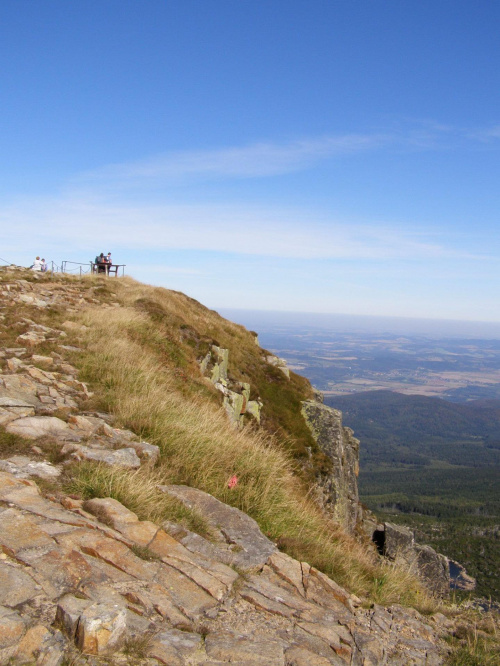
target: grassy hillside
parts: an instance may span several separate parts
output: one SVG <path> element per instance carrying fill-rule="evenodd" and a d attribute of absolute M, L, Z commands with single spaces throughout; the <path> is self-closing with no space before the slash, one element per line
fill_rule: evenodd
<path fill-rule="evenodd" d="M 310 478 L 301 465 L 310 447 L 316 468 L 326 464 L 300 417 L 300 401 L 313 395 L 306 379 L 293 374 L 290 381 L 278 370 L 264 361 L 266 353 L 255 344 L 255 336 L 181 293 L 146 286 L 129 279 L 113 281 L 95 277 L 82 280 L 82 289 L 90 289 L 99 303 L 84 309 L 73 317 L 88 328 L 83 332 L 70 334 L 69 341 L 85 350 L 71 359 L 80 369 L 80 377 L 90 383 L 94 394 L 86 407 L 113 412 L 119 425 L 126 426 L 161 448 L 161 461 L 147 479 L 136 472 L 113 472 L 102 467 L 74 466 L 72 488 L 85 495 L 112 495 L 144 516 L 154 515 L 158 494 L 154 492 L 155 483 L 184 483 L 202 489 L 248 513 L 258 521 L 262 529 L 286 552 L 321 569 L 355 593 L 380 602 L 398 601 L 423 608 L 433 605 L 412 575 L 381 562 L 368 544 L 363 545 L 325 517 L 308 497 Z M 252 420 L 241 430 L 232 429 L 221 406 L 221 396 L 200 372 L 198 363 L 213 342 L 230 350 L 229 373 L 232 378 L 251 383 L 253 396 L 259 395 L 264 402 L 261 429 Z M 47 323 L 67 320 L 67 313 L 54 310 L 40 315 Z M 227 480 L 235 473 L 240 481 L 234 489 L 228 489 Z"/>

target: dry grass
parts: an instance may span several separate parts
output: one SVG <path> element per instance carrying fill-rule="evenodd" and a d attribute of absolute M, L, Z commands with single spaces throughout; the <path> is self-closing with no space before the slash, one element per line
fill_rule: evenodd
<path fill-rule="evenodd" d="M 172 513 L 172 507 L 164 507 L 165 496 L 155 491 L 156 483 L 184 483 L 208 492 L 224 502 L 238 507 L 256 519 L 265 533 L 294 557 L 308 562 L 329 574 L 351 591 L 380 603 L 401 602 L 429 609 L 432 605 L 412 574 L 380 562 L 373 552 L 343 532 L 340 527 L 325 518 L 307 496 L 307 488 L 283 442 L 251 427 L 236 431 L 230 427 L 214 390 L 200 375 L 197 362 L 208 339 L 238 351 L 235 355 L 239 362 L 262 363 L 261 353 L 250 333 L 179 293 L 147 287 L 128 279 L 113 284 L 114 298 L 124 305 L 120 308 L 89 308 L 81 317 L 89 329 L 86 342 L 87 351 L 78 361 L 83 379 L 91 382 L 99 403 L 115 415 L 119 422 L 161 448 L 161 462 L 150 477 L 147 472 L 108 472 L 103 469 L 89 475 L 81 465 L 75 475 L 74 488 L 86 496 L 113 496 L 143 518 L 179 520 Z M 238 486 L 230 490 L 226 482 L 235 473 L 239 478 Z M 310 397 L 310 387 L 302 393 L 303 399 Z"/>
<path fill-rule="evenodd" d="M 133 471 L 122 468 L 87 462 L 73 464 L 66 474 L 65 491 L 79 495 L 83 499 L 90 499 L 96 497 L 110 497 L 120 502 L 136 514 L 142 520 L 148 520 L 160 524 L 166 520 L 174 521 L 208 538 L 211 538 L 211 531 L 203 517 L 193 510 L 189 509 L 178 500 L 159 490 L 158 485 L 165 482 L 162 474 L 151 470 L 146 467 Z"/>
<path fill-rule="evenodd" d="M 427 608 L 430 602 L 410 573 L 382 563 L 371 550 L 344 533 L 338 525 L 328 521 L 308 498 L 307 480 L 298 462 L 311 447 L 317 470 L 326 465 L 300 414 L 300 401 L 313 395 L 308 381 L 292 373 L 291 381 L 265 361 L 266 352 L 255 345 L 254 336 L 240 326 L 227 321 L 183 294 L 145 286 L 128 279 L 115 281 L 92 276 L 79 280 L 63 277 L 61 284 L 78 284 L 104 303 L 119 302 L 122 307 L 90 307 L 81 314 L 81 321 L 90 327 L 84 341 L 77 342 L 87 350 L 71 360 L 80 367 L 80 378 L 91 382 L 94 392 L 93 405 L 112 412 L 120 423 L 161 448 L 161 461 L 155 470 L 147 469 L 132 472 L 87 464 L 71 466 L 70 488 L 84 497 L 114 497 L 143 518 L 155 521 L 172 520 L 209 537 L 208 525 L 197 515 L 157 489 L 159 483 L 183 483 L 205 490 L 224 502 L 238 507 L 256 519 L 264 532 L 289 554 L 320 568 L 351 591 L 381 603 L 398 602 Z M 200 375 L 198 362 L 214 344 L 230 349 L 230 373 L 233 380 L 249 381 L 253 391 L 264 399 L 263 430 L 250 426 L 238 431 L 232 429 L 220 404 L 220 394 Z M 67 315 L 62 308 L 36 314 L 45 324 L 57 327 Z M 25 446 L 24 442 L 3 441 L 9 450 Z M 235 473 L 239 484 L 230 490 L 226 482 Z M 29 315 L 23 309 L 14 317 Z M 60 282 L 51 277 L 56 290 Z M 66 342 L 73 342 L 71 333 Z"/>
<path fill-rule="evenodd" d="M 447 609 L 447 614 L 454 614 L 455 630 L 453 636 L 448 639 L 451 648 L 451 652 L 446 662 L 447 666 L 500 666 L 500 629 L 498 613 L 480 611 L 476 610 L 451 607 Z"/>

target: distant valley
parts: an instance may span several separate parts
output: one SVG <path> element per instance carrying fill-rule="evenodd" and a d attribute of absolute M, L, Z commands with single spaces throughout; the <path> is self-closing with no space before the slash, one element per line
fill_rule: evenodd
<path fill-rule="evenodd" d="M 438 322 L 433 323 L 362 318 L 275 314 L 234 312 L 225 315 L 258 332 L 261 345 L 284 358 L 292 369 L 305 376 L 325 394 L 325 402 L 343 412 L 344 421 L 361 441 L 359 482 L 362 501 L 382 519 L 407 525 L 416 531 L 417 538 L 462 563 L 478 581 L 477 593 L 500 601 L 500 330 L 477 325 L 476 329 Z"/>

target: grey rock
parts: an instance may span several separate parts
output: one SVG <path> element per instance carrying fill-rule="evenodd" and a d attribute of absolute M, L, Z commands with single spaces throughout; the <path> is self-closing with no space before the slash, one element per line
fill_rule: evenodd
<path fill-rule="evenodd" d="M 277 550 L 275 545 L 266 537 L 262 533 L 256 521 L 238 509 L 226 505 L 207 493 L 187 486 L 179 485 L 161 486 L 162 490 L 181 500 L 185 505 L 198 511 L 208 522 L 211 526 L 221 531 L 225 538 L 227 543 L 235 544 L 241 548 L 240 552 L 234 553 L 234 564 L 242 568 L 250 568 L 263 566 L 270 555 Z"/>
<path fill-rule="evenodd" d="M 69 594 L 63 596 L 58 602 L 56 614 L 56 622 L 66 636 L 73 640 L 75 637 L 78 623 L 83 612 L 92 602 L 89 600 L 79 599 Z"/>
<path fill-rule="evenodd" d="M 67 435 L 71 432 L 68 424 L 57 417 L 43 416 L 34 416 L 18 419 L 8 424 L 6 428 L 8 432 L 22 436 L 31 439 L 36 439 L 43 436 L 53 436 L 58 437 Z"/>
<path fill-rule="evenodd" d="M 397 525 L 388 522 L 384 524 L 383 550 L 383 554 L 394 561 L 399 556 L 404 556 L 413 551 L 415 544 L 413 531 L 403 526 Z"/>
<path fill-rule="evenodd" d="M 333 464 L 331 473 L 321 479 L 320 483 L 326 495 L 325 507 L 344 527 L 347 531 L 352 532 L 357 523 L 359 501 L 357 479 L 359 471 L 359 442 L 353 435 L 352 430 L 342 425 L 342 416 L 341 412 L 315 401 L 303 401 L 302 406 L 302 414 L 319 448 L 329 457 Z"/>
<path fill-rule="evenodd" d="M 417 557 L 417 564 L 419 576 L 433 593 L 442 596 L 448 594 L 450 589 L 450 576 L 448 559 L 444 555 L 437 553 L 434 549 L 429 546 L 416 545 L 415 550 Z"/>
<path fill-rule="evenodd" d="M 26 627 L 24 622 L 20 615 L 16 611 L 0 606 L 0 649 L 10 647 L 19 641 L 25 632 Z"/>
<path fill-rule="evenodd" d="M 118 466 L 127 468 L 136 469 L 141 466 L 141 462 L 134 449 L 129 447 L 113 451 L 103 449 L 93 448 L 82 445 L 71 445 L 72 450 L 71 457 L 78 460 L 90 460 L 104 463 L 110 466 Z"/>
<path fill-rule="evenodd" d="M 25 602 L 39 594 L 39 588 L 31 576 L 20 567 L 0 560 L 0 605 L 13 608 Z"/>
<path fill-rule="evenodd" d="M 61 471 L 50 463 L 43 461 L 33 461 L 29 458 L 25 456 L 14 456 L 5 460 L 0 460 L 0 470 L 8 472 L 12 474 L 17 478 L 28 478 L 33 476 L 45 479 L 54 479 L 61 475 Z"/>

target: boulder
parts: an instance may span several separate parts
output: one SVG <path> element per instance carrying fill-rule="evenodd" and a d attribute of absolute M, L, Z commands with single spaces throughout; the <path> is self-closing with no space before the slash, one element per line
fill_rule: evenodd
<path fill-rule="evenodd" d="M 136 469 L 141 466 L 141 462 L 134 449 L 130 447 L 111 451 L 106 449 L 98 448 L 93 448 L 82 445 L 74 445 L 72 444 L 61 449 L 63 453 L 67 453 L 71 452 L 71 458 L 78 460 L 86 460 L 100 462 L 110 466 L 117 466 L 132 469 Z"/>
<path fill-rule="evenodd" d="M 17 478 L 28 478 L 33 476 L 44 479 L 54 479 L 61 475 L 61 471 L 49 462 L 41 461 L 33 461 L 26 456 L 14 456 L 5 460 L 0 460 L 0 470 L 8 472 Z"/>
<path fill-rule="evenodd" d="M 250 568 L 263 566 L 270 555 L 276 551 L 276 546 L 266 537 L 262 533 L 256 521 L 238 509 L 224 504 L 212 496 L 200 490 L 181 485 L 171 485 L 169 486 L 159 486 L 162 490 L 181 500 L 185 505 L 199 512 L 215 530 L 220 531 L 227 543 L 236 544 L 242 550 L 234 553 L 233 564 L 243 568 Z"/>
<path fill-rule="evenodd" d="M 11 433 L 19 435 L 26 438 L 33 439 L 46 436 L 61 437 L 72 434 L 68 424 L 57 417 L 45 416 L 32 416 L 18 419 L 8 424 L 6 430 Z"/>

